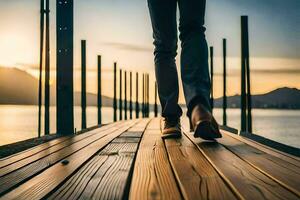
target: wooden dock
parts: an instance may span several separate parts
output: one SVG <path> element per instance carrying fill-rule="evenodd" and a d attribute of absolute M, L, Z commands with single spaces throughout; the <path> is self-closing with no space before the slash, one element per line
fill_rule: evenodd
<path fill-rule="evenodd" d="M 194 138 L 188 131 L 187 120 L 183 119 L 184 136 L 180 139 L 170 139 L 162 140 L 160 136 L 161 121 L 158 117 L 151 119 L 141 119 L 126 121 L 121 121 L 106 125 L 79 135 L 62 137 L 0 160 L 0 199 L 117 199 L 131 199 L 135 200 L 154 199 L 251 199 L 257 200 L 262 199 L 300 199 L 300 159 L 296 157 L 278 151 L 232 133 L 222 130 L 223 138 L 215 142 L 209 142 Z"/>

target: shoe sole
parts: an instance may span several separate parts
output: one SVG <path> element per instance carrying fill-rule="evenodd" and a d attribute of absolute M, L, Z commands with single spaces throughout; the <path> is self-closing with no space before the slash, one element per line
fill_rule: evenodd
<path fill-rule="evenodd" d="M 202 121 L 204 122 L 199 123 L 196 128 L 194 133 L 194 137 L 196 138 L 200 138 L 199 137 L 205 140 L 214 140 L 218 138 L 221 138 L 222 136 L 218 130 L 214 127 L 212 123 L 207 121 Z"/>
<path fill-rule="evenodd" d="M 166 133 L 161 135 L 162 140 L 163 139 L 176 138 L 181 138 L 182 134 L 181 132 L 169 132 L 171 133 Z"/>

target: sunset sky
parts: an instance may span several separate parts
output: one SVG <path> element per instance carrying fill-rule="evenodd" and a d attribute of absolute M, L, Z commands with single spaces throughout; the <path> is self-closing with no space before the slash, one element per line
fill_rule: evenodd
<path fill-rule="evenodd" d="M 232 95 L 240 92 L 240 15 L 249 15 L 250 45 L 250 64 L 252 72 L 252 93 L 264 93 L 276 88 L 285 86 L 300 88 L 300 0 L 207 0 L 206 32 L 209 45 L 215 47 L 215 70 L 217 74 L 215 81 L 215 96 L 221 96 L 222 88 L 221 74 L 222 70 L 222 38 L 228 38 L 228 93 Z M 87 39 L 88 91 L 96 92 L 96 55 L 100 53 L 103 57 L 103 64 L 106 70 L 103 84 L 104 94 L 111 96 L 111 88 L 112 74 L 109 73 L 114 61 L 118 61 L 118 66 L 129 70 L 153 73 L 153 59 L 152 34 L 146 0 L 74 0 L 75 11 L 74 48 L 75 58 L 75 90 L 80 90 L 80 39 Z M 18 67 L 37 77 L 39 57 L 39 0 L 0 0 L 0 66 L 7 67 Z M 51 80 L 55 81 L 55 1 L 51 0 Z M 184 100 L 181 95 L 181 103 Z"/>

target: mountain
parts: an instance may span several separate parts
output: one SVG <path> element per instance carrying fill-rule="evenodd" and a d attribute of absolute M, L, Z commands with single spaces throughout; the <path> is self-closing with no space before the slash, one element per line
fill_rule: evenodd
<path fill-rule="evenodd" d="M 38 80 L 34 77 L 26 72 L 16 68 L 10 68 L 0 67 L 0 104 L 25 105 L 38 105 Z M 91 106 L 97 106 L 97 96 L 91 93 L 87 93 L 87 104 Z M 50 101 L 51 105 L 56 105 L 56 91 L 55 87 L 50 87 L 50 97 L 51 97 Z M 81 105 L 81 92 L 74 92 L 74 99 L 75 105 Z M 112 99 L 106 96 L 102 96 L 103 106 L 112 106 Z"/>
<path fill-rule="evenodd" d="M 283 88 L 279 88 L 270 92 L 265 94 L 255 95 L 252 96 L 252 107 L 255 108 L 269 108 L 290 109 L 300 109 L 300 90 L 296 88 L 292 88 L 284 87 Z M 227 98 L 227 104 L 229 108 L 239 108 L 240 106 L 240 95 L 236 95 Z M 223 98 L 219 98 L 214 101 L 215 107 L 222 107 L 222 104 Z"/>
<path fill-rule="evenodd" d="M 0 104 L 21 104 L 26 105 L 33 104 L 37 104 L 38 100 L 37 98 L 38 96 L 38 82 L 34 77 L 27 73 L 23 71 L 16 68 L 10 68 L 0 67 Z"/>
<path fill-rule="evenodd" d="M 31 75 L 26 72 L 16 68 L 8 68 L 0 67 L 0 104 L 9 104 L 32 105 L 36 105 L 38 102 L 38 80 Z M 252 96 L 252 103 L 254 108 L 269 108 L 292 109 L 300 109 L 300 90 L 295 88 L 291 88 L 283 87 L 285 88 L 280 88 L 265 94 L 255 95 Z M 230 96 L 227 100 L 229 108 L 236 108 L 240 107 L 240 98 L 239 94 L 234 96 Z M 87 105 L 92 106 L 97 106 L 97 96 L 91 93 L 87 93 Z M 102 96 L 103 106 L 112 106 L 112 98 L 106 96 Z M 51 105 L 55 105 L 56 99 L 56 91 L 55 87 L 51 87 L 51 101 L 50 99 Z M 74 92 L 74 99 L 75 105 L 81 105 L 81 96 L 80 92 Z M 215 107 L 222 107 L 222 98 L 215 99 Z"/>

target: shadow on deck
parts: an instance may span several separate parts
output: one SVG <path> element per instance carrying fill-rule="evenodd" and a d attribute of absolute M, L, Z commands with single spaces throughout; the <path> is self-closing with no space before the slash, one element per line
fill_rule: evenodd
<path fill-rule="evenodd" d="M 76 136 L 70 136 L 63 139 L 56 139 L 18 154 L 7 157 L 0 160 L 0 191 L 1 199 L 128 199 L 231 199 L 300 199 L 300 158 L 275 150 L 243 137 L 223 130 L 223 138 L 215 142 L 207 142 L 200 139 L 195 139 L 192 134 L 186 131 L 181 139 L 171 139 L 161 140 L 160 135 L 160 122 L 159 118 L 115 122 Z M 188 131 L 186 118 L 183 122 L 183 129 Z"/>

